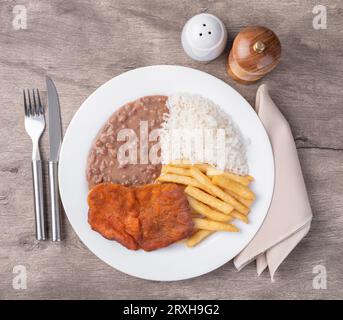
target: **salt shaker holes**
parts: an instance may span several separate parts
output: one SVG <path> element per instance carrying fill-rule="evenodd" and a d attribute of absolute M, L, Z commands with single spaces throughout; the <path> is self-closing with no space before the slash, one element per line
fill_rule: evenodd
<path fill-rule="evenodd" d="M 188 20 L 185 25 L 182 32 L 181 39 L 183 48 L 188 56 L 198 61 L 210 61 L 218 57 L 222 53 L 226 46 L 227 40 L 227 31 L 222 21 L 217 17 L 211 14 L 204 13 L 195 16 Z"/>

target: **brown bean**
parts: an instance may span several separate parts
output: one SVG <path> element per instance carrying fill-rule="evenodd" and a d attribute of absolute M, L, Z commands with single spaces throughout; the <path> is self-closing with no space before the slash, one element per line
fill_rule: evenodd
<path fill-rule="evenodd" d="M 100 138 L 99 138 L 102 143 L 105 144 L 108 142 L 108 135 L 101 135 Z"/>
<path fill-rule="evenodd" d="M 93 176 L 90 170 L 88 170 L 86 174 L 86 176 L 88 181 L 91 180 L 92 180 L 92 176 Z"/>
<path fill-rule="evenodd" d="M 110 136 L 114 135 L 115 131 L 115 130 L 114 126 L 110 126 L 107 131 L 106 134 L 107 134 L 106 138 L 107 136 L 107 141 L 108 141 Z"/>
<path fill-rule="evenodd" d="M 107 167 L 106 162 L 104 161 L 102 161 L 99 167 L 100 171 L 103 172 Z"/>
<path fill-rule="evenodd" d="M 113 148 L 113 146 L 110 142 L 106 142 L 105 146 L 108 150 L 112 148 Z"/>
<path fill-rule="evenodd" d="M 123 123 L 127 118 L 127 115 L 123 114 L 118 117 L 118 121 L 119 123 Z"/>
<path fill-rule="evenodd" d="M 103 141 L 97 140 L 95 144 L 96 147 L 102 147 L 103 143 L 101 142 Z"/>
<path fill-rule="evenodd" d="M 111 148 L 112 149 L 108 149 L 108 151 L 109 153 L 112 158 L 116 158 L 117 154 L 117 151 L 115 149 Z"/>
<path fill-rule="evenodd" d="M 128 116 L 131 117 L 136 113 L 136 111 L 132 109 L 132 110 L 129 111 Z"/>
<path fill-rule="evenodd" d="M 96 159 L 96 156 L 94 152 L 92 150 L 92 152 L 89 158 L 89 163 L 90 165 L 94 163 Z"/>
<path fill-rule="evenodd" d="M 99 168 L 93 167 L 91 169 L 90 167 L 90 171 L 89 169 L 90 173 L 92 173 L 94 175 L 100 174 L 100 172 Z"/>
<path fill-rule="evenodd" d="M 109 121 L 110 124 L 112 125 L 116 125 L 118 121 L 118 119 L 116 115 L 115 115 L 111 117 Z"/>
<path fill-rule="evenodd" d="M 103 178 L 103 176 L 101 175 L 95 175 L 93 178 L 94 183 L 97 184 L 101 182 L 102 182 Z"/>
<path fill-rule="evenodd" d="M 156 168 L 155 167 L 154 165 L 147 165 L 147 171 L 151 172 L 152 171 Z"/>
<path fill-rule="evenodd" d="M 133 105 L 133 103 L 130 103 L 128 104 L 124 107 L 125 112 L 126 111 L 132 110 L 131 109 Z"/>

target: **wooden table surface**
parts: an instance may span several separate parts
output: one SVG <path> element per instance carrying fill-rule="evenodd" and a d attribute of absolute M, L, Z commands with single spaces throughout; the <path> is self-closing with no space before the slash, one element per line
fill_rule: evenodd
<path fill-rule="evenodd" d="M 18 2 L 0 0 L 0 204 L 0 299 L 68 299 L 72 298 L 119 299 L 158 299 L 162 298 L 181 299 L 248 299 L 253 298 L 272 299 L 281 298 L 314 299 L 343 298 L 343 92 L 342 88 L 343 66 L 343 3 L 339 0 L 319 2 L 327 8 L 327 29 L 315 30 L 312 25 L 314 7 L 319 1 L 311 0 L 261 1 L 221 0 L 214 1 L 166 0 L 39 1 L 29 0 L 20 1 L 27 10 L 27 29 L 15 30 L 12 24 L 13 8 Z M 207 72 L 225 81 L 236 89 L 253 105 L 257 88 L 262 82 L 269 85 L 272 97 L 289 121 L 292 128 L 312 206 L 314 218 L 310 232 L 282 264 L 276 275 L 276 283 L 271 283 L 267 272 L 257 277 L 254 263 L 239 272 L 229 263 L 206 275 L 190 280 L 167 283 L 146 281 L 129 276 L 113 269 L 100 260 L 84 246 L 65 218 L 63 225 L 66 239 L 61 243 L 35 242 L 31 171 L 31 142 L 23 127 L 22 88 L 35 87 L 45 90 L 45 75 L 49 73 L 58 88 L 62 112 L 64 130 L 83 101 L 99 86 L 116 75 L 131 69 L 152 64 L 172 64 L 188 66 Z M 233 82 L 225 73 L 226 53 L 211 63 L 198 63 L 187 57 L 181 48 L 180 35 L 183 25 L 193 14 L 208 12 L 219 16 L 228 28 L 230 40 L 246 25 L 265 25 L 277 32 L 283 46 L 282 60 L 277 69 L 257 84 L 246 86 Z M 13 288 L 14 268 L 21 264 L 27 269 L 27 289 Z M 313 281 L 318 264 L 327 271 L 327 289 L 315 289 Z M 43 157 L 48 158 L 47 133 L 42 139 Z"/>

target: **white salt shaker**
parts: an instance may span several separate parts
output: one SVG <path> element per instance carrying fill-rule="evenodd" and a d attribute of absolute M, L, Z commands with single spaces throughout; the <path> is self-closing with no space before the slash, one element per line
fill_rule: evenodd
<path fill-rule="evenodd" d="M 195 16 L 188 20 L 183 29 L 181 38 L 183 47 L 188 56 L 195 60 L 202 61 L 211 61 L 218 57 L 223 51 L 227 43 L 227 31 L 225 26 L 219 18 L 211 14 L 203 13 Z"/>

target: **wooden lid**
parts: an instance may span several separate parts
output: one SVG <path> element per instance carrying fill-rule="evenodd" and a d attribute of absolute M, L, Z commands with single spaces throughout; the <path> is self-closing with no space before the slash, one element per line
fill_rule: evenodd
<path fill-rule="evenodd" d="M 247 73 L 258 75 L 264 75 L 273 69 L 278 63 L 281 56 L 281 45 L 279 40 L 275 33 L 269 29 L 261 26 L 250 26 L 242 30 L 235 38 L 231 52 L 233 58 L 236 64 Z"/>

